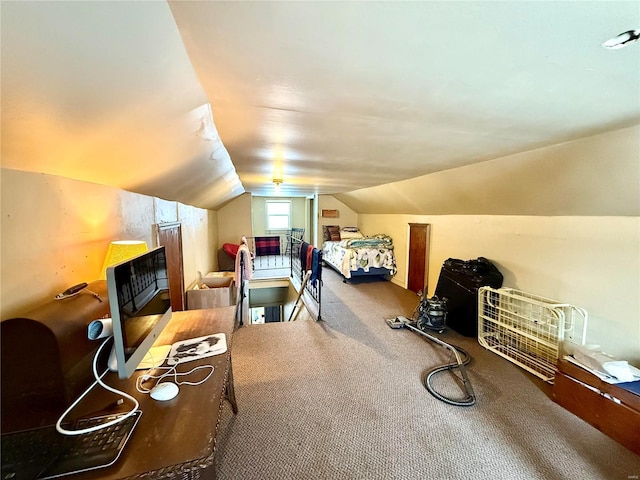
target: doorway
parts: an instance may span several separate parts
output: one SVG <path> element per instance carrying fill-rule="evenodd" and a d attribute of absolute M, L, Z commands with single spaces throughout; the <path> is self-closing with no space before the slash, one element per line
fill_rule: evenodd
<path fill-rule="evenodd" d="M 283 321 L 282 311 L 284 306 L 280 305 L 272 305 L 274 306 L 255 307 L 251 309 L 251 324 L 262 324 L 266 323 L 279 322 Z"/>
<path fill-rule="evenodd" d="M 421 292 L 426 296 L 428 292 L 428 273 L 430 242 L 430 224 L 409 223 L 409 244 L 408 267 L 408 289 L 416 293 Z"/>

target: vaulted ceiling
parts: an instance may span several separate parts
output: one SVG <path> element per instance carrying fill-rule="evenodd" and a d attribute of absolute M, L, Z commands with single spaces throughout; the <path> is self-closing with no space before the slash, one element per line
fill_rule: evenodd
<path fill-rule="evenodd" d="M 275 195 L 272 179 L 282 178 L 282 195 L 298 196 L 343 193 L 497 158 L 640 123 L 640 42 L 618 50 L 606 50 L 600 44 L 621 32 L 640 28 L 640 5 L 637 1 L 381 2 L 51 2 L 2 2 L 2 167 L 67 176 L 212 209 L 246 191 L 259 195 Z"/>

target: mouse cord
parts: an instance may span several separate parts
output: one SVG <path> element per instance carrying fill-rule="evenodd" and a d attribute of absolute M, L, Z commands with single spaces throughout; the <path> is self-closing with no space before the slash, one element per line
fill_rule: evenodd
<path fill-rule="evenodd" d="M 100 354 L 104 347 L 112 337 L 108 337 L 99 347 L 93 359 L 93 373 L 96 381 L 76 399 L 59 418 L 56 424 L 56 430 L 61 434 L 73 436 L 92 432 L 118 423 L 133 415 L 139 406 L 138 402 L 133 396 L 109 386 L 101 380 L 109 371 L 107 368 L 100 376 L 97 371 L 97 361 Z M 72 409 L 98 384 L 107 390 L 120 395 L 130 400 L 134 403 L 134 407 L 130 411 L 115 419 L 105 423 L 84 429 L 76 430 L 68 430 L 62 427 L 62 422 Z"/>
<path fill-rule="evenodd" d="M 210 365 L 203 365 L 195 367 L 187 372 L 177 372 L 177 364 L 170 367 L 156 367 L 156 369 L 167 369 L 167 371 L 160 375 L 152 375 L 148 372 L 138 377 L 136 381 L 136 389 L 141 393 L 150 393 L 151 389 L 144 387 L 143 383 L 150 379 L 157 379 L 155 385 L 160 384 L 166 377 L 173 375 L 175 385 L 191 385 L 196 386 L 202 384 L 210 378 L 214 371 L 214 366 Z M 178 377 L 190 375 L 202 369 L 210 369 L 209 373 L 207 374 L 205 378 L 197 382 L 183 381 L 179 381 Z"/>
<path fill-rule="evenodd" d="M 200 365 L 202 366 L 195 367 L 188 372 L 182 373 L 174 372 L 174 378 L 176 385 L 189 385 L 196 386 L 201 384 L 205 382 L 210 378 L 214 371 L 214 366 L 210 365 Z M 210 369 L 209 373 L 205 377 L 205 378 L 201 380 L 196 382 L 184 381 L 180 382 L 177 377 L 180 376 L 189 375 L 199 370 L 204 368 L 208 368 Z"/>
<path fill-rule="evenodd" d="M 148 370 L 143 374 L 139 376 L 136 380 L 136 390 L 141 393 L 149 394 L 152 388 L 148 388 L 143 385 L 146 381 L 153 379 L 157 380 L 154 386 L 159 384 L 162 379 L 172 371 L 170 370 L 175 370 L 175 366 L 170 367 L 158 367 L 152 368 Z M 155 370 L 161 370 L 163 369 L 167 369 L 169 370 L 161 375 L 152 375 L 151 372 Z"/>

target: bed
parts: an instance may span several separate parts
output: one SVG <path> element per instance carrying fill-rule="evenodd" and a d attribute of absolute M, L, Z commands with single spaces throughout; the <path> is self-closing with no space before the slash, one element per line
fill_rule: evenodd
<path fill-rule="evenodd" d="M 382 276 L 386 277 L 393 276 L 397 270 L 392 239 L 388 235 L 380 234 L 366 237 L 355 227 L 324 226 L 323 259 L 326 265 L 330 266 L 344 277 L 344 282 L 355 277 L 370 276 Z"/>

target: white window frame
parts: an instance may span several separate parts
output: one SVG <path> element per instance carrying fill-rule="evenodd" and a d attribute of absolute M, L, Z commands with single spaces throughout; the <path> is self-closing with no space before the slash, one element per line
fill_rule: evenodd
<path fill-rule="evenodd" d="M 291 229 L 291 200 L 266 200 L 265 203 L 265 210 L 266 230 L 270 232 L 278 232 L 287 231 Z M 274 204 L 279 204 L 281 205 L 286 204 L 288 208 L 286 214 L 269 214 L 269 205 Z M 287 226 L 279 228 L 273 228 L 271 224 L 271 217 L 286 217 L 286 222 Z"/>

